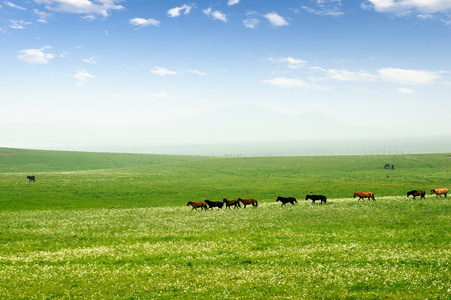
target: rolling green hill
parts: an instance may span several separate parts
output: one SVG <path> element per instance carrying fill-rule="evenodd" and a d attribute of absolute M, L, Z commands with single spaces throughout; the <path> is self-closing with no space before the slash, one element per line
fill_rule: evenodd
<path fill-rule="evenodd" d="M 249 197 L 267 201 L 275 201 L 277 196 L 292 196 L 303 200 L 306 194 L 325 194 L 329 199 L 351 197 L 355 191 L 372 191 L 377 197 L 406 195 L 407 191 L 414 189 L 429 190 L 433 188 L 447 187 L 451 181 L 451 156 L 444 154 L 357 156 L 268 157 L 215 157 L 75 152 L 30 150 L 0 148 L 0 210 L 11 210 L 130 207 L 175 206 L 191 201 L 233 199 L 240 197 Z M 27 182 L 26 175 L 36 175 L 36 182 Z M 394 164 L 394 169 L 383 169 L 386 163 Z"/>

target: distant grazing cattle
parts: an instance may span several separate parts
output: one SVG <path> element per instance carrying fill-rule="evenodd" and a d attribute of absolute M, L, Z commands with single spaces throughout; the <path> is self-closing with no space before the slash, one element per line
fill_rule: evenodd
<path fill-rule="evenodd" d="M 390 169 L 390 164 L 388 163 L 384 165 L 384 169 Z"/>
<path fill-rule="evenodd" d="M 218 201 L 214 201 L 206 200 L 204 201 L 209 207 L 209 208 L 213 209 L 213 207 L 218 207 L 219 209 L 223 209 L 222 208 L 224 204 L 225 203 Z"/>
<path fill-rule="evenodd" d="M 234 208 L 241 208 L 240 202 L 237 200 L 230 200 L 230 201 L 224 198 L 223 200 L 223 204 L 224 202 L 225 204 L 227 206 L 225 207 L 230 209 L 230 206 L 234 206 Z"/>
<path fill-rule="evenodd" d="M 196 202 L 188 201 L 187 206 L 191 205 L 193 207 L 192 210 L 196 209 L 200 207 L 202 211 L 203 209 L 207 210 L 207 207 L 205 202 Z"/>
<path fill-rule="evenodd" d="M 313 204 L 315 204 L 315 201 L 321 201 L 321 205 L 324 202 L 326 205 L 327 200 L 326 196 L 320 195 L 306 195 L 306 199 L 305 200 L 311 199 Z"/>
<path fill-rule="evenodd" d="M 442 194 L 444 194 L 446 199 L 447 197 L 448 189 L 444 188 L 440 189 L 432 189 L 430 193 L 433 194 L 435 193 L 436 195 L 436 199 L 438 195 L 439 196 L 441 197 Z"/>
<path fill-rule="evenodd" d="M 425 198 L 425 191 L 421 190 L 414 190 L 407 192 L 407 197 L 411 196 L 412 194 L 413 198 L 414 200 L 416 196 L 421 196 L 420 200 L 421 199 Z"/>
<path fill-rule="evenodd" d="M 35 182 L 35 176 L 27 176 L 27 179 L 30 181 L 28 182 L 32 181 Z"/>
<path fill-rule="evenodd" d="M 358 201 L 362 200 L 360 199 L 364 200 L 364 198 L 368 198 L 368 201 L 370 201 L 370 199 L 374 199 L 372 200 L 375 201 L 375 198 L 373 193 L 371 192 L 356 192 L 358 193 L 354 193 L 354 199 L 356 196 L 360 196 L 359 197 Z"/>
<path fill-rule="evenodd" d="M 279 198 L 278 196 L 276 202 L 280 201 L 282 204 L 282 206 L 286 205 L 287 203 L 291 203 L 293 206 L 295 201 L 297 204 L 297 200 L 293 197 L 283 197 L 279 196 Z"/>

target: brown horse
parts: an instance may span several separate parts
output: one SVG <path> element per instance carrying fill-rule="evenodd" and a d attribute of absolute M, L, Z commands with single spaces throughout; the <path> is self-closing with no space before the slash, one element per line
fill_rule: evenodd
<path fill-rule="evenodd" d="M 368 201 L 370 201 L 370 198 L 374 200 L 372 201 L 375 201 L 375 198 L 373 193 L 371 192 L 356 192 L 358 193 L 354 193 L 354 199 L 356 196 L 360 196 L 359 197 L 358 201 L 362 200 L 360 199 L 364 200 L 364 198 L 368 198 Z"/>
<path fill-rule="evenodd" d="M 245 209 L 247 205 L 252 205 L 254 207 L 258 207 L 258 201 L 255 199 L 245 199 L 240 197 L 240 198 L 237 199 L 237 201 L 240 201 L 244 206 Z"/>
<path fill-rule="evenodd" d="M 442 197 L 440 196 L 443 194 L 444 194 L 446 199 L 447 197 L 448 189 L 444 188 L 440 189 L 433 189 L 429 192 L 432 194 L 436 193 L 436 199 L 437 197 L 438 196 Z"/>
<path fill-rule="evenodd" d="M 193 207 L 192 210 L 196 209 L 200 207 L 202 211 L 203 209 L 207 210 L 207 207 L 205 202 L 196 202 L 188 201 L 187 206 L 191 205 Z"/>
<path fill-rule="evenodd" d="M 241 208 L 241 206 L 239 200 L 230 200 L 230 201 L 224 198 L 223 200 L 223 204 L 224 202 L 225 204 L 227 206 L 225 207 L 230 209 L 230 206 L 234 206 L 234 208 Z"/>
<path fill-rule="evenodd" d="M 419 199 L 425 198 L 425 191 L 421 190 L 412 190 L 407 193 L 407 197 L 409 197 L 411 194 L 413 197 L 414 200 L 416 196 L 421 196 L 421 198 Z"/>

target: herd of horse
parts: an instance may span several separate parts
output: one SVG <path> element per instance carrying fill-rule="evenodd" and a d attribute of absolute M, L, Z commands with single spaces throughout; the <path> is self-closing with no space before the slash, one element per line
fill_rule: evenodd
<path fill-rule="evenodd" d="M 199 202 L 188 201 L 187 206 L 192 206 L 192 210 L 199 208 L 202 210 L 214 209 L 212 208 L 216 207 L 221 210 L 224 206 L 227 208 L 233 207 L 236 208 L 241 208 L 241 203 L 246 209 L 246 206 L 251 205 L 255 208 L 258 207 L 258 201 L 255 199 L 245 199 L 240 197 L 236 200 L 231 200 L 223 199 L 223 201 L 213 201 L 207 200 Z M 354 198 L 359 197 L 358 201 L 368 199 L 369 202 L 372 199 L 374 202 L 376 200 L 374 194 L 371 192 L 354 192 Z M 316 201 L 326 204 L 327 200 L 326 196 L 322 195 L 307 195 L 305 200 L 312 200 L 312 204 L 315 204 Z M 295 197 L 284 197 L 278 196 L 275 202 L 281 202 L 282 206 L 286 206 L 287 202 L 293 205 L 298 202 Z M 417 195 L 424 199 L 426 193 L 424 190 L 412 190 L 407 193 L 407 197 L 412 196 L 414 200 Z M 436 198 L 443 195 L 447 198 L 448 189 L 443 188 L 441 189 L 433 189 L 429 192 L 432 194 L 436 194 Z"/>

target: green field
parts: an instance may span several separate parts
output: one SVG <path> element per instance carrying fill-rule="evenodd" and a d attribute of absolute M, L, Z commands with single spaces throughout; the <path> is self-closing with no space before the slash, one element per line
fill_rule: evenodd
<path fill-rule="evenodd" d="M 451 187 L 451 155 L 443 154 L 364 156 L 264 157 L 246 158 L 42 151 L 0 148 L 0 299 L 171 299 L 451 299 L 451 199 L 437 198 L 428 192 L 431 188 Z M 231 210 L 192 211 L 186 205 L 187 201 L 234 199 L 240 197 L 251 197 L 259 200 L 259 207 Z M 327 205 L 313 204 L 304 200 L 307 193 L 323 194 L 328 197 Z M 377 202 L 359 201 L 351 196 L 357 191 L 373 191 Z M 281 207 L 275 200 L 278 195 L 296 197 L 299 202 L 294 206 Z M 406 192 L 414 189 L 427 190 L 426 200 L 407 198 Z M 383 170 L 385 163 L 395 164 L 394 170 Z M 28 182 L 26 175 L 36 175 L 36 182 Z"/>

